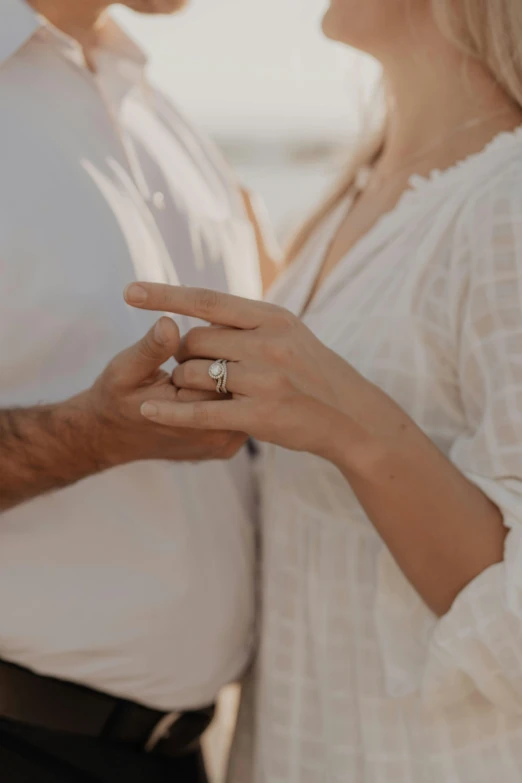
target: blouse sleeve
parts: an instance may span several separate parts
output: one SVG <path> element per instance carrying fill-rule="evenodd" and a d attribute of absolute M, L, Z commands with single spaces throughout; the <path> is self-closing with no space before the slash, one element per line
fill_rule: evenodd
<path fill-rule="evenodd" d="M 458 376 L 467 429 L 453 444 L 450 456 L 455 465 L 499 507 L 508 531 L 504 561 L 487 569 L 463 590 L 445 616 L 438 620 L 421 602 L 386 552 L 380 562 L 380 586 L 377 602 L 377 626 L 383 650 L 388 689 L 392 695 L 405 695 L 419 689 L 427 708 L 448 707 L 477 691 L 503 710 L 522 713 L 522 178 L 519 174 L 468 206 L 456 236 L 454 266 L 460 303 L 455 318 Z"/>

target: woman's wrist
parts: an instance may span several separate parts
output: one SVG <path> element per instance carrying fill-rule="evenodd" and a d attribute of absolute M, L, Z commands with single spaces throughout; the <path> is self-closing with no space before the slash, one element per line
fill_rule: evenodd
<path fill-rule="evenodd" d="M 332 463 L 345 474 L 356 473 L 363 467 L 372 449 L 372 443 L 373 439 L 365 429 L 350 416 L 341 410 L 325 405 L 320 415 L 314 416 L 314 423 L 318 432 L 316 454 Z"/>
<path fill-rule="evenodd" d="M 384 393 L 369 384 L 363 405 L 353 413 L 342 410 L 330 408 L 319 423 L 322 434 L 320 455 L 336 465 L 347 478 L 372 480 L 378 477 L 382 478 L 382 472 L 396 461 L 405 450 L 409 452 L 419 446 L 419 436 L 423 435 L 409 416 Z"/>

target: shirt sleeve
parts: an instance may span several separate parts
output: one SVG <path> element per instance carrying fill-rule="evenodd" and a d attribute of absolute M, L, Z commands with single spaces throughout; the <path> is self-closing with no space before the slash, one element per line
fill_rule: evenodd
<path fill-rule="evenodd" d="M 499 507 L 508 531 L 504 561 L 487 569 L 462 591 L 445 617 L 437 619 L 423 604 L 386 552 L 382 557 L 376 610 L 388 688 L 392 695 L 406 695 L 418 689 L 428 708 L 449 707 L 475 692 L 504 710 L 522 713 L 522 175 L 503 180 L 498 186 L 468 205 L 456 235 L 453 269 L 459 282 L 459 309 L 455 314 L 457 366 L 461 397 L 467 429 L 454 442 L 449 456 L 455 465 Z"/>

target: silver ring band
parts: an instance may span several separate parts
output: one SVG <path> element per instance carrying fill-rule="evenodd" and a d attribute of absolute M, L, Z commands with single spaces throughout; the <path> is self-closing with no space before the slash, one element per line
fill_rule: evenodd
<path fill-rule="evenodd" d="M 220 359 L 213 362 L 210 366 L 208 372 L 210 378 L 216 382 L 216 392 L 223 394 L 228 394 L 226 386 L 228 374 L 227 365 L 227 360 L 223 359 Z"/>

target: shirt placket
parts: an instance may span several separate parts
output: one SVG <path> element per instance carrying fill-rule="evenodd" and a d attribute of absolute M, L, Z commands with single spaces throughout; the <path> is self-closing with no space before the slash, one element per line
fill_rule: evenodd
<path fill-rule="evenodd" d="M 142 207 L 142 212 L 148 228 L 153 237 L 157 237 L 158 252 L 165 256 L 163 266 L 165 270 L 172 266 L 172 260 L 164 243 L 162 235 L 152 209 L 164 209 L 164 195 L 160 192 L 152 193 L 148 183 L 132 140 L 121 122 L 119 111 L 108 89 L 106 88 L 102 74 L 94 72 L 87 65 L 83 53 L 79 52 L 81 63 L 76 56 L 76 63 L 87 77 L 91 80 L 102 103 L 107 117 L 119 147 L 131 181 L 139 197 Z M 188 331 L 190 327 L 187 317 L 178 315 L 177 320 L 183 331 Z M 173 282 L 165 275 L 165 283 Z"/>

